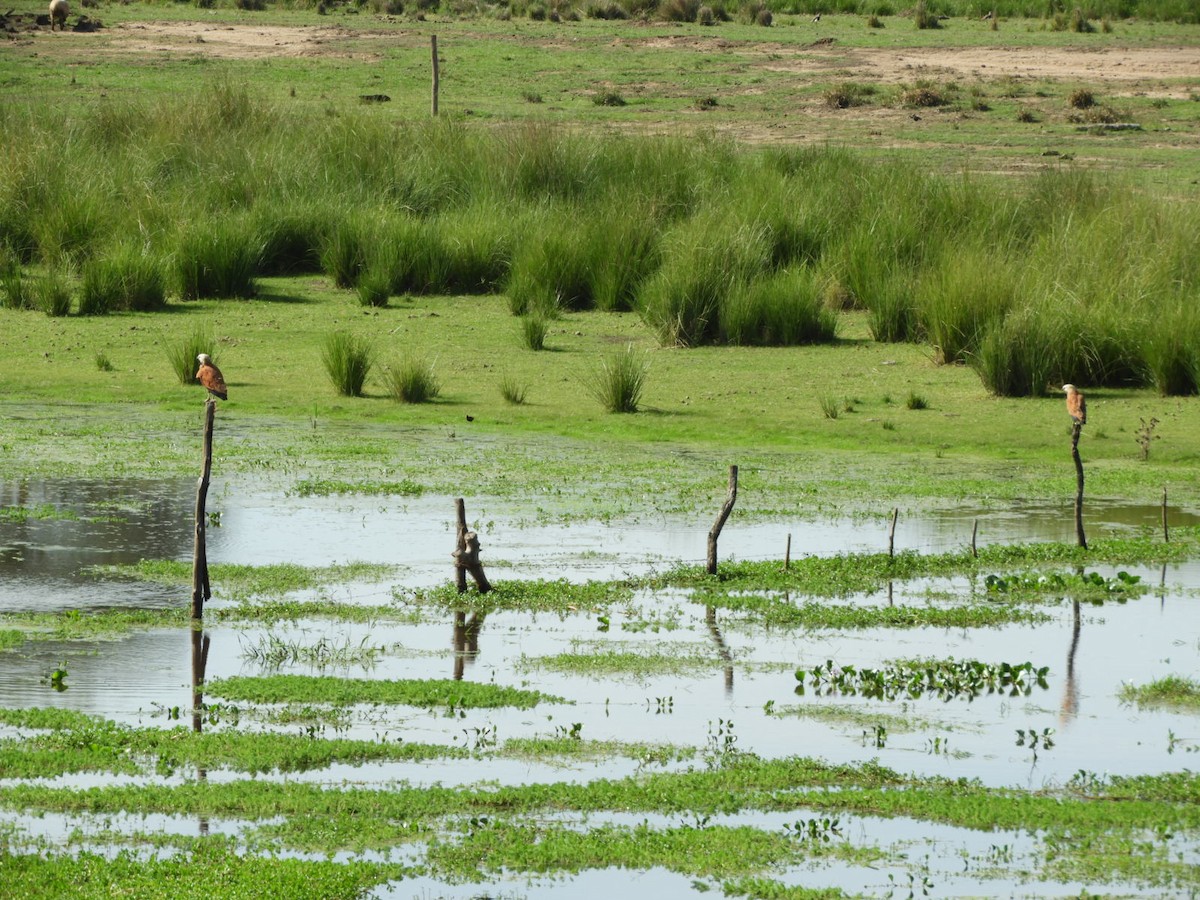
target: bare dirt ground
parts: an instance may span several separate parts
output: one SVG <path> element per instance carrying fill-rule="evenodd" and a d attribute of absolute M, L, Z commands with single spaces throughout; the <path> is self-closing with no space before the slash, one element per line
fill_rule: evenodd
<path fill-rule="evenodd" d="M 1052 48 L 977 48 L 851 49 L 824 42 L 802 48 L 770 42 L 754 43 L 752 53 L 775 57 L 765 68 L 796 73 L 844 70 L 847 76 L 891 84 L 926 77 L 990 80 L 1006 78 L 1074 80 L 1107 87 L 1113 93 L 1122 93 L 1133 88 L 1150 89 L 1165 96 L 1186 95 L 1186 89 L 1169 84 L 1177 79 L 1194 79 L 1200 71 L 1200 47 L 1122 48 L 1091 50 Z M 137 54 L 174 52 L 229 59 L 250 59 L 272 57 L 370 57 L 374 40 L 404 41 L 405 32 L 369 33 L 332 25 L 275 26 L 181 23 L 140 23 L 109 30 L 110 49 Z M 643 39 L 621 39 L 621 44 L 667 45 L 676 49 L 692 44 L 698 52 L 737 48 L 746 53 L 746 46 L 722 39 L 662 36 Z M 425 40 L 413 33 L 412 40 Z"/>

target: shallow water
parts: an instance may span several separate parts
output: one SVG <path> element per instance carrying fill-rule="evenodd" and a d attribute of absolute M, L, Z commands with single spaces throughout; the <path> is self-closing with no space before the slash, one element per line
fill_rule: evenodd
<path fill-rule="evenodd" d="M 274 671 L 387 679 L 451 677 L 531 687 L 570 700 L 529 710 L 470 710 L 460 717 L 409 708 L 364 709 L 339 736 L 476 746 L 483 734 L 498 745 L 517 737 L 552 736 L 580 722 L 582 739 L 669 744 L 718 753 L 734 748 L 770 757 L 801 755 L 852 763 L 873 759 L 906 773 L 977 778 L 989 785 L 1060 786 L 1081 770 L 1099 775 L 1156 773 L 1194 767 L 1193 716 L 1126 706 L 1116 698 L 1120 685 L 1200 672 L 1200 564 L 1133 569 L 1153 590 L 1123 604 L 1050 606 L 1051 621 L 1042 625 L 963 630 L 778 631 L 707 612 L 680 593 L 645 594 L 610 614 L 606 631 L 595 614 L 493 613 L 481 624 L 476 651 L 462 653 L 451 618 L 365 625 L 315 621 L 260 626 L 208 625 L 207 680 L 265 673 L 253 652 L 270 636 L 299 646 L 368 644 L 384 648 L 372 664 L 322 670 L 299 664 Z M 0 519 L 0 609 L 12 611 L 188 606 L 190 589 L 97 576 L 88 567 L 150 559 L 191 559 L 194 481 L 0 482 L 0 507 L 54 507 L 58 518 Z M 372 606 L 393 603 L 392 588 L 442 584 L 452 578 L 453 498 L 301 498 L 254 482 L 213 484 L 208 505 L 221 524 L 207 529 L 211 562 L 321 565 L 363 560 L 397 567 L 387 582 L 338 584 L 315 594 Z M 102 641 L 29 642 L 0 656 L 0 707 L 62 706 L 145 726 L 175 726 L 165 711 L 192 705 L 192 635 L 186 629 L 149 629 Z M 667 519 L 563 524 L 504 516 L 500 503 L 467 501 L 468 520 L 479 530 L 490 577 L 598 579 L 702 560 L 709 523 Z M 1027 696 L 883 701 L 796 693 L 795 668 L 831 660 L 860 667 L 925 655 L 1050 666 L 1048 686 Z M 334 767 L 285 777 L 334 785 L 525 783 L 621 778 L 646 769 L 633 759 L 531 761 L 488 755 L 465 766 L 452 760 Z M 1075 539 L 1070 505 L 1039 504 L 1011 510 L 957 508 L 898 520 L 895 548 L 935 552 L 966 547 L 977 519 L 979 543 Z M 890 520 L 885 516 L 740 522 L 735 511 L 720 539 L 721 558 L 780 558 L 790 533 L 792 556 L 887 549 Z M 692 896 L 691 881 L 671 873 L 604 870 L 557 882 L 513 883 L 511 896 L 605 896 L 631 881 L 668 896 Z M 678 674 L 602 677 L 564 673 L 545 663 L 550 658 L 615 650 L 667 652 L 674 648 L 697 663 Z M 1159 526 L 1161 509 L 1093 502 L 1086 523 L 1090 538 Z M 967 598 L 983 590 L 977 580 L 958 578 L 896 584 L 893 590 L 838 602 L 924 604 L 929 591 Z M 784 880 L 872 892 L 888 890 L 879 873 L 829 864 Z M 378 896 L 465 896 L 439 883 L 404 883 L 379 891 Z M 1018 731 L 1052 729 L 1054 745 L 1035 752 L 1018 744 Z M 984 892 L 971 875 L 941 875 L 958 892 Z M 66 691 L 51 690 L 45 675 L 61 665 L 69 671 Z M 1171 509 L 1172 525 L 1200 522 L 1195 511 Z M 980 838 L 951 828 L 954 846 Z M 269 727 L 245 715 L 239 729 Z M 87 775 L 53 782 L 86 786 Z M 213 781 L 246 777 L 214 770 Z M 1055 894 L 1077 894 L 1081 886 L 1064 885 Z M 1002 884 L 1005 893 L 1022 894 L 1021 886 Z M 36 829 L 55 832 L 53 816 Z"/>

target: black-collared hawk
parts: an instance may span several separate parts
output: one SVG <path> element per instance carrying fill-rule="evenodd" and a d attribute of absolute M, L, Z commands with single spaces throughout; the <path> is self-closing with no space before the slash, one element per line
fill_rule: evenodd
<path fill-rule="evenodd" d="M 204 352 L 197 356 L 200 365 L 195 378 L 204 386 L 211 395 L 222 400 L 227 400 L 227 387 L 221 372 L 213 363 L 210 356 Z"/>
<path fill-rule="evenodd" d="M 1086 402 L 1083 394 L 1072 384 L 1065 384 L 1062 389 L 1066 394 L 1066 404 L 1068 412 L 1074 422 L 1082 426 L 1087 422 Z"/>

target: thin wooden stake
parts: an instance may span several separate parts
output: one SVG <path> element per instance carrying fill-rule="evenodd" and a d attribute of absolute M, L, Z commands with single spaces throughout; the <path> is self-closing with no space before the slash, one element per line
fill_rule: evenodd
<path fill-rule="evenodd" d="M 440 74 L 436 35 L 431 35 L 432 73 L 432 115 L 437 117 L 439 109 L 439 96 Z"/>
<path fill-rule="evenodd" d="M 790 567 L 790 556 L 792 537 L 791 533 L 787 533 L 787 537 L 785 551 L 785 555 L 784 570 L 787 571 Z"/>
<path fill-rule="evenodd" d="M 1078 546 L 1086 550 L 1087 544 L 1083 524 L 1082 514 L 1084 490 L 1084 472 L 1082 462 L 1078 450 L 1078 443 L 1080 438 L 1082 423 L 1075 421 L 1072 428 L 1072 454 L 1077 476 L 1077 489 L 1075 501 L 1075 527 Z"/>
<path fill-rule="evenodd" d="M 978 524 L 978 519 L 976 518 L 973 523 L 971 542 L 971 550 L 973 558 L 977 558 L 978 556 L 976 538 L 977 538 Z"/>
<path fill-rule="evenodd" d="M 211 591 L 206 556 L 206 498 L 210 480 L 212 457 L 212 442 L 215 411 L 215 401 L 210 398 L 206 401 L 203 440 L 203 457 L 202 474 L 198 482 L 195 508 L 192 598 L 192 618 L 198 620 L 202 618 L 204 601 L 211 598 Z"/>
<path fill-rule="evenodd" d="M 1169 543 L 1168 515 L 1167 506 L 1167 489 L 1164 485 L 1162 496 L 1162 511 L 1161 509 L 1163 534 L 1165 543 Z"/>
<path fill-rule="evenodd" d="M 894 558 L 894 542 L 895 532 L 898 516 L 898 508 L 894 508 L 894 509 L 889 532 L 889 559 Z"/>
<path fill-rule="evenodd" d="M 731 512 L 736 501 L 737 493 L 738 469 L 737 465 L 731 465 L 729 469 L 729 476 L 727 496 L 718 516 L 708 534 L 707 551 L 707 573 L 711 575 L 717 575 L 717 541 L 723 527 Z"/>

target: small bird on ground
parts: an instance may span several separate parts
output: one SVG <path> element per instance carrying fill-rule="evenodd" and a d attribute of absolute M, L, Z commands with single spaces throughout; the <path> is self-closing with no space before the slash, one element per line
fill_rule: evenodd
<path fill-rule="evenodd" d="M 820 22 L 821 18 L 821 13 L 817 13 L 814 17 L 812 21 L 816 23 Z"/>
<path fill-rule="evenodd" d="M 222 400 L 228 400 L 227 387 L 221 372 L 213 363 L 211 358 L 207 353 L 202 353 L 197 356 L 200 365 L 195 377 L 207 390 L 211 395 Z"/>
<path fill-rule="evenodd" d="M 1086 402 L 1083 394 L 1073 384 L 1065 384 L 1062 388 L 1066 395 L 1066 406 L 1072 420 L 1082 426 L 1087 422 Z"/>

